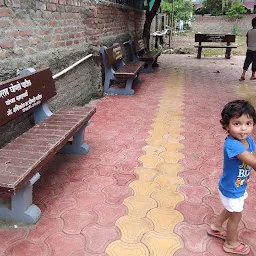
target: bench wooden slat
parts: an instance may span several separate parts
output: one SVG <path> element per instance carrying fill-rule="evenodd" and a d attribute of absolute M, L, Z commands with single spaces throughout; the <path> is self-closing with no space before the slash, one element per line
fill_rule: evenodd
<path fill-rule="evenodd" d="M 138 72 L 144 67 L 144 63 L 138 62 L 139 63 L 133 62 L 127 62 L 125 66 L 121 68 L 117 71 L 114 74 L 116 78 L 121 79 L 129 78 L 134 79 L 136 78 Z"/>
<path fill-rule="evenodd" d="M 237 48 L 237 46 L 216 46 L 208 45 L 205 45 L 201 46 L 193 46 L 196 48 L 225 48 L 223 49 L 228 48 Z"/>
<path fill-rule="evenodd" d="M 29 159 L 40 158 L 42 154 L 39 152 L 20 151 L 16 151 L 18 152 L 15 152 L 16 157 L 22 159 Z M 9 155 L 13 153 L 14 152 L 7 150 L 3 150 L 5 151 L 0 151 L 0 157 L 6 157 L 11 156 Z"/>

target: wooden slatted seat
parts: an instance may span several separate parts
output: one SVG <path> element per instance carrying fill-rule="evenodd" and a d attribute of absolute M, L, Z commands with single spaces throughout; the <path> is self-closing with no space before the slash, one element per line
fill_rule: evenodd
<path fill-rule="evenodd" d="M 148 73 L 150 73 L 154 70 L 151 68 L 155 67 L 158 67 L 158 63 L 157 62 L 158 58 L 161 54 L 161 50 L 157 49 L 155 49 L 151 51 L 146 51 L 146 47 L 145 47 L 143 39 L 137 39 L 133 40 L 130 40 L 129 42 L 134 62 L 140 61 L 144 61 L 145 63 L 145 65 L 142 71 L 143 72 Z"/>
<path fill-rule="evenodd" d="M 105 73 L 104 92 L 108 94 L 114 94 L 133 95 L 134 93 L 132 86 L 136 83 L 140 82 L 139 74 L 144 65 L 144 62 L 136 62 L 138 63 L 130 62 L 123 62 L 124 54 L 124 49 L 122 44 L 116 43 L 112 47 L 106 48 L 108 47 L 101 47 L 101 52 Z M 125 84 L 124 88 L 117 87 L 116 84 Z"/>
<path fill-rule="evenodd" d="M 237 46 L 235 45 L 231 45 L 232 42 L 235 42 L 236 36 L 237 35 L 227 34 L 228 35 L 220 34 L 205 34 L 197 33 L 199 34 L 195 34 L 195 42 L 198 42 L 199 44 L 200 45 L 196 45 L 195 48 L 198 48 L 197 58 L 201 59 L 202 49 L 205 48 L 221 48 L 226 49 L 225 56 L 226 59 L 230 59 L 231 55 L 231 51 L 233 48 L 237 48 Z M 221 43 L 226 43 L 226 45 L 220 45 L 222 44 L 216 45 L 202 45 L 202 42 Z"/>
<path fill-rule="evenodd" d="M 0 149 L 0 218 L 5 219 L 16 220 L 29 223 L 34 223 L 40 218 L 41 212 L 39 208 L 32 203 L 32 192 L 33 184 L 39 179 L 44 167 L 58 152 L 76 154 L 86 154 L 89 150 L 88 145 L 84 143 L 84 130 L 90 119 L 96 111 L 95 107 L 86 106 L 82 107 L 76 106 L 65 106 L 53 114 L 48 108 L 46 101 L 56 95 L 55 84 L 50 69 L 45 69 L 33 73 L 29 75 L 13 79 L 0 84 L 0 95 L 6 95 L 0 98 L 1 113 L 0 126 L 16 118 L 29 110 L 33 112 L 35 123 L 33 127 Z M 25 81 L 28 86 L 26 87 Z"/>

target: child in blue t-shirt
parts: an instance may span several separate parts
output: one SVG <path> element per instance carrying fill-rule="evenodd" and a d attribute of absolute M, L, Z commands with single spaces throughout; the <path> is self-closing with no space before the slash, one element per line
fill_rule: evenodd
<path fill-rule="evenodd" d="M 219 191 L 220 199 L 224 207 L 223 211 L 217 217 L 215 221 L 211 225 L 208 234 L 225 240 L 223 247 L 223 251 L 230 253 L 244 255 L 248 254 L 250 250 L 249 246 L 242 242 L 238 241 L 237 234 L 238 225 L 242 217 L 244 202 L 248 195 L 246 190 L 252 168 L 256 170 L 256 161 L 255 144 L 253 139 L 251 136 L 256 120 L 256 113 L 254 108 L 249 102 L 242 100 L 237 100 L 227 103 L 221 113 L 221 121 L 222 126 L 228 133 L 224 145 L 224 157 L 223 172 L 219 181 Z M 227 231 L 224 231 L 223 224 L 227 219 Z"/>

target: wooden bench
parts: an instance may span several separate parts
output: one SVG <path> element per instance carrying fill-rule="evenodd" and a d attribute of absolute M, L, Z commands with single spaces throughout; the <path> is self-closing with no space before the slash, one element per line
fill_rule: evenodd
<path fill-rule="evenodd" d="M 146 51 L 146 47 L 145 47 L 143 39 L 138 40 L 136 39 L 134 40 L 130 40 L 129 42 L 132 54 L 132 57 L 134 62 L 141 61 L 145 62 L 145 65 L 142 71 L 143 72 L 148 73 L 150 73 L 154 70 L 151 68 L 155 67 L 158 67 L 157 60 L 158 58 L 161 54 L 161 50 L 157 49 L 150 51 Z"/>
<path fill-rule="evenodd" d="M 196 42 L 200 43 L 194 47 L 198 48 L 197 58 L 201 59 L 202 49 L 205 48 L 226 48 L 225 57 L 226 59 L 230 59 L 231 52 L 232 48 L 237 48 L 237 46 L 233 45 L 230 44 L 233 42 L 235 42 L 236 36 L 236 35 L 229 34 L 225 35 L 219 34 L 205 34 L 197 33 L 199 34 L 195 34 L 195 42 Z M 202 42 L 221 43 L 226 43 L 226 45 L 220 45 L 222 44 L 216 45 L 202 45 Z"/>
<path fill-rule="evenodd" d="M 76 154 L 86 154 L 89 150 L 88 146 L 84 142 L 84 130 L 86 126 L 96 110 L 94 107 L 87 106 L 83 107 L 75 106 L 65 106 L 53 114 L 49 109 L 46 102 L 56 95 L 55 83 L 52 77 L 52 72 L 47 68 L 29 74 L 22 76 L 0 83 L 0 127 L 29 111 L 33 113 L 35 124 L 34 126 L 0 149 L 0 219 L 20 221 L 27 223 L 35 223 L 40 217 L 41 211 L 37 206 L 32 203 L 33 184 L 39 179 L 44 167 L 58 152 Z"/>
<path fill-rule="evenodd" d="M 134 91 L 131 87 L 136 83 L 141 82 L 139 78 L 139 74 L 144 65 L 144 62 L 123 62 L 124 54 L 124 48 L 122 44 L 117 43 L 108 48 L 104 46 L 100 50 L 104 67 L 105 72 L 104 91 L 107 94 L 134 95 Z M 123 86 L 125 83 L 125 88 L 119 86 L 122 84 Z"/>

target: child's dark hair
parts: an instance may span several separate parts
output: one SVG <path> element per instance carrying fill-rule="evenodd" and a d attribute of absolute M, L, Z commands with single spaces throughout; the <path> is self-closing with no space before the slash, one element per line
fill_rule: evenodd
<path fill-rule="evenodd" d="M 256 17 L 254 17 L 251 22 L 252 22 L 252 27 L 256 27 Z"/>
<path fill-rule="evenodd" d="M 244 114 L 249 116 L 254 119 L 253 120 L 254 126 L 256 122 L 256 113 L 254 108 L 248 101 L 242 100 L 237 100 L 227 103 L 221 113 L 221 118 L 220 122 L 222 125 L 223 129 L 227 130 L 226 129 L 226 128 L 229 124 L 231 118 L 236 117 L 238 118 Z"/>

